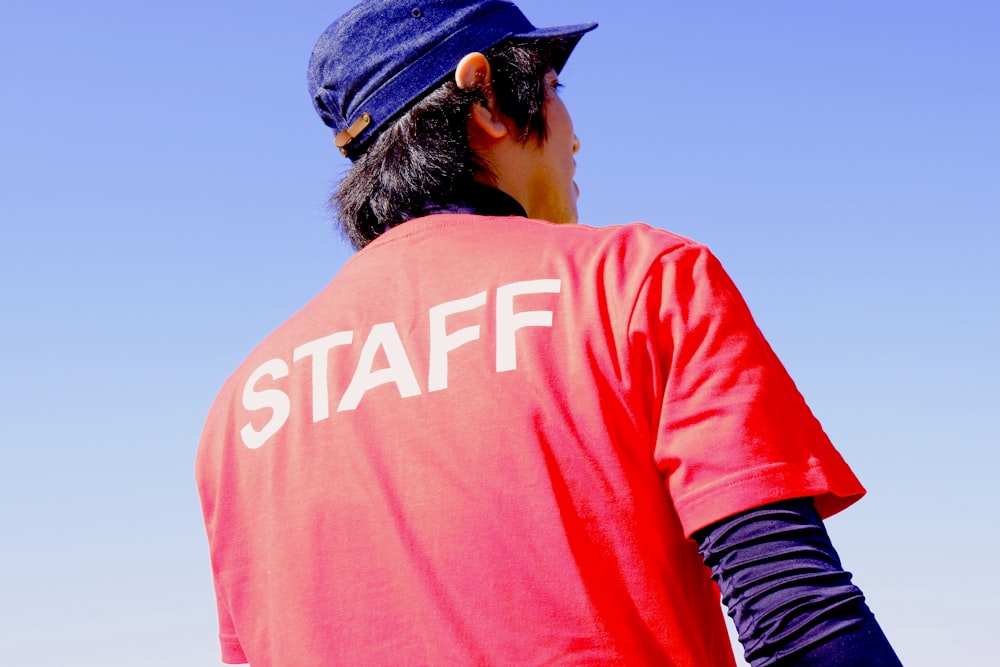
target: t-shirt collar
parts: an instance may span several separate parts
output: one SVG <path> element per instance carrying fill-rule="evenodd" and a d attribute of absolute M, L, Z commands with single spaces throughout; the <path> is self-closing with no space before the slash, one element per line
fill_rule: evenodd
<path fill-rule="evenodd" d="M 429 215 L 445 213 L 454 213 L 490 216 L 514 216 L 527 217 L 526 212 L 519 202 L 509 195 L 495 188 L 479 183 L 473 183 L 463 189 L 459 196 L 454 201 L 443 205 L 437 204 L 427 204 L 424 208 L 424 214 Z"/>

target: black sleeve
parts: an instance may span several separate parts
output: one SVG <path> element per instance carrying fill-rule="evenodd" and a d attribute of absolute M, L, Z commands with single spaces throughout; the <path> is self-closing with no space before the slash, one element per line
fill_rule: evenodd
<path fill-rule="evenodd" d="M 754 667 L 902 667 L 900 662 L 865 602 L 862 592 L 851 583 L 851 574 L 844 571 L 811 499 L 796 499 L 763 506 L 721 521 L 694 534 L 706 564 L 711 568 L 744 648 L 747 661 Z"/>

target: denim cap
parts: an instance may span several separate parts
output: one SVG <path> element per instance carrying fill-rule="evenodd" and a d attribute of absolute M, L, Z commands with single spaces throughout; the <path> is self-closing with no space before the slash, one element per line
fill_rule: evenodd
<path fill-rule="evenodd" d="M 594 23 L 543 29 L 536 29 L 512 2 L 504 0 L 365 0 L 328 27 L 316 44 L 308 67 L 308 87 L 315 107 L 323 122 L 336 132 L 335 145 L 353 161 L 363 154 L 382 130 L 450 76 L 467 53 L 484 51 L 509 38 L 525 40 L 565 39 L 567 48 L 552 65 L 559 71 L 582 35 L 598 26 Z"/>

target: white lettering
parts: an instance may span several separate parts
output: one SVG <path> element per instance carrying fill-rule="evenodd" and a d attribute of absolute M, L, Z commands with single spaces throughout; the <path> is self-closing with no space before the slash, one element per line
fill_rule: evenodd
<path fill-rule="evenodd" d="M 353 377 L 336 411 L 340 412 L 356 409 L 366 391 L 384 384 L 395 383 L 402 398 L 419 395 L 421 391 L 394 323 L 388 322 L 375 325 L 365 342 Z M 371 370 L 379 348 L 384 350 L 389 367 L 376 371 Z"/>
<path fill-rule="evenodd" d="M 448 353 L 467 343 L 480 338 L 480 325 L 461 328 L 450 334 L 446 333 L 446 316 L 479 308 L 486 304 L 487 293 L 483 291 L 470 297 L 441 304 L 430 308 L 430 338 L 428 392 L 438 391 L 448 387 Z"/>
<path fill-rule="evenodd" d="M 385 322 L 373 326 L 360 350 L 351 379 L 337 406 L 337 413 L 356 409 L 368 391 L 386 384 L 395 384 L 401 399 L 421 395 L 422 391 L 395 322 Z M 483 310 L 488 301 L 488 291 L 481 291 L 471 296 L 438 304 L 429 309 L 427 392 L 446 390 L 449 385 L 449 354 L 463 346 L 482 339 Z M 551 278 L 518 282 L 500 286 L 496 291 L 496 372 L 517 370 L 517 331 L 527 327 L 553 327 L 555 309 L 515 311 L 515 300 L 521 296 L 536 294 L 560 294 L 561 280 Z M 272 413 L 263 428 L 257 430 L 249 420 L 239 431 L 245 447 L 259 449 L 285 426 L 291 415 L 291 397 L 300 395 L 275 387 L 273 381 L 288 377 L 292 371 L 288 363 L 281 359 L 270 359 L 256 369 L 243 386 L 242 405 L 249 413 L 269 409 Z M 310 358 L 312 414 L 313 424 L 329 419 L 331 410 L 330 379 L 330 350 L 355 343 L 355 331 L 343 330 L 302 344 L 292 350 L 292 360 L 297 363 Z M 480 311 L 463 319 L 477 323 L 448 331 L 448 317 Z M 296 387 L 308 381 L 300 365 L 295 367 L 304 375 L 295 381 Z M 269 388 L 257 388 L 265 378 L 272 378 Z M 307 410 L 307 405 L 295 406 L 298 411 Z M 385 367 L 376 369 L 376 362 Z M 423 342 L 421 338 L 410 344 Z"/>
<path fill-rule="evenodd" d="M 328 354 L 331 349 L 338 346 L 351 344 L 353 340 L 353 331 L 341 331 L 299 346 L 293 351 L 293 360 L 297 362 L 308 357 L 312 357 L 312 403 L 313 423 L 329 419 L 328 361 Z"/>
<path fill-rule="evenodd" d="M 276 380 L 288 376 L 289 367 L 283 360 L 273 359 L 261 365 L 250 377 L 245 385 L 242 398 L 244 408 L 251 411 L 271 408 L 273 414 L 267 424 L 259 432 L 248 423 L 241 429 L 240 433 L 245 446 L 250 449 L 256 449 L 260 447 L 284 425 L 290 414 L 291 405 L 288 395 L 278 389 L 269 389 L 258 391 L 254 388 L 258 381 L 267 375 Z"/>
<path fill-rule="evenodd" d="M 514 313 L 514 297 L 527 294 L 544 293 L 560 293 L 562 282 L 558 279 L 540 279 L 509 284 L 499 287 L 497 291 L 497 313 L 496 370 L 500 372 L 515 370 L 517 362 L 515 333 L 519 329 L 526 327 L 552 327 L 553 311 L 527 311 Z"/>

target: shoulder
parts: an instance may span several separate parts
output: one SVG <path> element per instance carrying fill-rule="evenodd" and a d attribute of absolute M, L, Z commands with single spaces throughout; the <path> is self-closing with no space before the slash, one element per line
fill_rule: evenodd
<path fill-rule="evenodd" d="M 639 221 L 623 224 L 595 226 L 583 223 L 571 225 L 559 225 L 526 219 L 525 222 L 549 229 L 551 233 L 568 237 L 576 236 L 584 243 L 630 246 L 647 249 L 653 252 L 671 252 L 676 250 L 697 249 L 706 248 L 703 244 L 668 230 Z"/>
<path fill-rule="evenodd" d="M 725 272 L 720 263 L 707 245 L 668 230 L 658 228 L 642 222 L 634 222 L 626 224 L 604 227 L 577 225 L 560 230 L 563 235 L 559 246 L 578 250 L 582 256 L 596 257 L 603 263 L 615 266 L 618 271 L 636 278 L 641 276 L 646 280 L 662 279 L 666 273 L 672 276 L 686 275 L 692 278 Z"/>
<path fill-rule="evenodd" d="M 707 246 L 694 240 L 668 230 L 652 226 L 643 222 L 631 222 L 626 224 L 606 226 L 591 226 L 586 224 L 566 225 L 547 225 L 559 247 L 565 248 L 567 252 L 578 251 L 584 254 L 601 256 L 607 261 L 617 262 L 634 273 L 659 265 L 688 261 L 700 256 L 711 256 L 711 252 Z M 547 223 L 536 223 L 543 226 Z"/>
<path fill-rule="evenodd" d="M 686 248 L 705 248 L 702 244 L 673 232 L 641 222 L 613 225 L 557 224 L 542 220 L 516 216 L 487 216 L 468 214 L 445 213 L 414 219 L 390 230 L 361 251 L 357 256 L 363 256 L 378 248 L 413 241 L 420 237 L 428 236 L 440 239 L 458 240 L 473 239 L 481 244 L 486 240 L 514 239 L 524 245 L 529 241 L 543 241 L 587 245 L 604 245 L 608 244 L 635 245 L 661 251 Z"/>
<path fill-rule="evenodd" d="M 628 262 L 632 270 L 638 270 L 640 265 L 635 262 L 647 261 L 651 264 L 659 259 L 670 259 L 688 255 L 712 254 L 704 244 L 670 231 L 641 222 L 602 226 L 581 224 L 563 225 L 525 218 L 509 218 L 505 224 L 496 226 L 496 234 L 509 238 L 511 243 L 522 247 L 533 246 L 554 249 L 568 254 L 579 253 L 592 257 L 596 255 Z"/>

